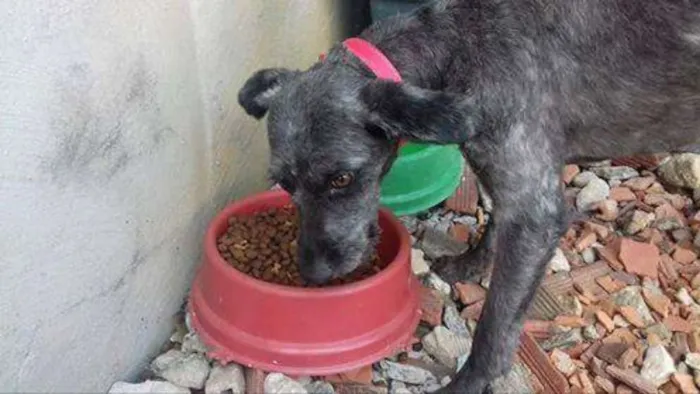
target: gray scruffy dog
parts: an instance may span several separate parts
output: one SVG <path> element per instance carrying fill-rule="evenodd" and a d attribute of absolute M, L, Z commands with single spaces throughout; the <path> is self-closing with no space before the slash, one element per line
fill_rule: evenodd
<path fill-rule="evenodd" d="M 402 84 L 379 80 L 340 44 L 332 49 L 325 60 L 305 71 L 266 69 L 255 72 L 240 91 L 239 102 L 249 114 L 259 119 L 267 113 L 272 178 L 290 192 L 302 216 L 299 248 L 302 277 L 311 282 L 321 283 L 353 270 L 371 251 L 377 239 L 376 223 L 381 179 L 396 158 L 396 143 L 399 139 L 440 144 L 460 144 L 467 160 L 494 201 L 493 222 L 476 251 L 439 264 L 441 273 L 448 281 L 464 280 L 469 273 L 493 260 L 491 285 L 476 332 L 472 353 L 465 365 L 444 393 L 488 393 L 491 381 L 509 370 L 527 309 L 553 255 L 556 245 L 568 225 L 559 176 L 564 164 L 634 154 L 673 151 L 700 143 L 700 0 L 453 0 L 435 2 L 412 14 L 378 22 L 360 35 L 378 47 L 393 63 L 405 79 Z"/>

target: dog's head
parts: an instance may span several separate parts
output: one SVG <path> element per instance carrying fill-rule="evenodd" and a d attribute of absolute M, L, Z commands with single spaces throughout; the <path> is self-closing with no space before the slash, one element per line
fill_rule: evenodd
<path fill-rule="evenodd" d="M 301 275 L 306 281 L 319 284 L 349 273 L 370 256 L 378 240 L 377 221 L 381 179 L 390 167 L 396 155 L 398 140 L 403 139 L 450 143 L 455 141 L 438 136 L 445 133 L 445 113 L 453 113 L 455 103 L 445 99 L 445 95 L 390 82 L 380 81 L 351 69 L 338 66 L 319 64 L 304 72 L 285 69 L 263 69 L 252 75 L 239 92 L 239 104 L 252 116 L 259 119 L 267 114 L 268 138 L 271 152 L 270 165 L 270 178 L 291 194 L 301 218 L 298 246 Z M 430 122 L 433 127 L 423 127 Z"/>

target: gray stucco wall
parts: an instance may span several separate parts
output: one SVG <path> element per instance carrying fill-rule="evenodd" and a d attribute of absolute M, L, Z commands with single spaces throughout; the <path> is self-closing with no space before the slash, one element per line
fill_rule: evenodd
<path fill-rule="evenodd" d="M 236 91 L 257 67 L 282 65 L 305 68 L 340 35 L 337 1 L 279 0 L 115 0 L 4 0 L 0 12 L 0 391 L 104 392 L 113 380 L 133 377 L 168 336 L 173 315 L 180 307 L 199 259 L 201 235 L 208 220 L 230 199 L 264 188 L 267 155 L 264 125 L 246 117 L 236 104 Z"/>

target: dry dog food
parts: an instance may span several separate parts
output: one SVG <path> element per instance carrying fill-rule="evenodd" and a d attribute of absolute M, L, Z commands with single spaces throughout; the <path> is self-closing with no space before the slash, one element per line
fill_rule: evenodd
<path fill-rule="evenodd" d="M 300 287 L 304 285 L 298 269 L 297 254 L 298 216 L 295 209 L 291 206 L 259 212 L 250 216 L 235 216 L 229 219 L 229 225 L 227 231 L 218 239 L 218 249 L 224 259 L 240 271 L 261 280 L 277 284 Z M 347 284 L 366 278 L 380 271 L 385 266 L 375 253 L 370 263 L 362 265 L 346 277 L 334 279 L 329 285 Z"/>

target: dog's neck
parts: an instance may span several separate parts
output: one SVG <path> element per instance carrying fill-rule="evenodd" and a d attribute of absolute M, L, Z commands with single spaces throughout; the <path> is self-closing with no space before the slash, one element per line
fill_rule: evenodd
<path fill-rule="evenodd" d="M 416 86 L 433 89 L 441 89 L 445 88 L 444 76 L 452 60 L 451 54 L 444 43 L 431 34 L 430 28 L 414 18 L 404 20 L 389 21 L 374 25 L 363 32 L 359 37 L 375 46 L 388 59 L 401 75 L 402 80 Z M 354 56 L 343 45 L 339 45 L 326 56 L 323 56 L 324 62 L 339 64 L 354 70 L 369 78 L 377 77 L 373 71 L 366 67 L 362 60 Z"/>

